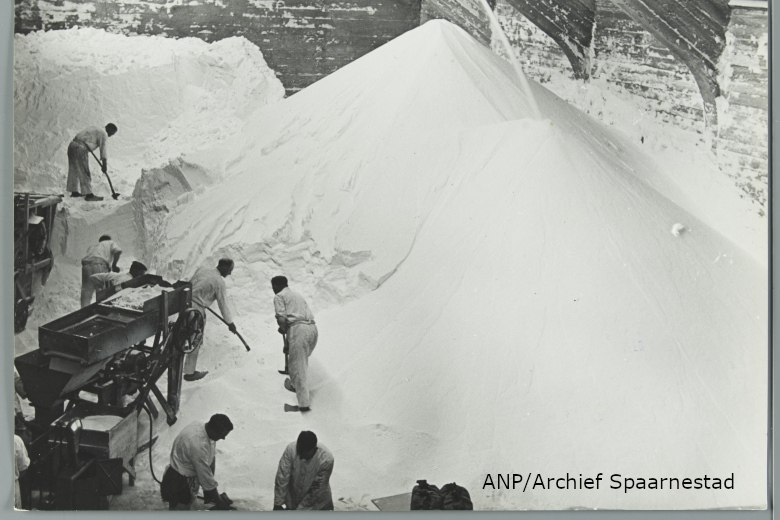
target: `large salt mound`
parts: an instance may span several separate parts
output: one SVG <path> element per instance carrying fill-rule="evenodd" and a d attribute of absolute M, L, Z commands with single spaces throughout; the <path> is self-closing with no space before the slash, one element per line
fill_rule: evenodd
<path fill-rule="evenodd" d="M 246 113 L 284 98 L 284 88 L 266 64 L 259 49 L 241 36 L 208 44 L 196 38 L 177 39 L 145 36 L 126 36 L 88 28 L 14 35 L 14 169 L 15 189 L 63 194 L 67 172 L 67 146 L 75 134 L 87 126 L 116 122 L 120 131 L 108 141 L 109 171 L 115 188 L 121 195 L 117 202 L 110 198 L 109 185 L 91 157 L 94 191 L 107 200 L 97 203 L 66 197 L 61 203 L 51 242 L 56 262 L 47 285 L 38 292 L 26 335 L 36 333 L 34 327 L 78 308 L 80 259 L 101 234 L 110 233 L 124 248 L 120 266 L 126 270 L 133 259 L 143 260 L 145 243 L 137 241 L 135 205 L 130 196 L 142 170 L 181 164 L 180 156 L 205 147 L 218 145 L 241 129 Z M 213 182 L 216 177 L 198 181 Z M 22 351 L 35 345 L 31 341 Z"/>
<path fill-rule="evenodd" d="M 15 188 L 60 193 L 64 191 L 67 168 L 66 148 L 75 134 L 87 126 L 102 126 L 108 122 L 116 123 L 120 131 L 108 141 L 109 171 L 118 193 L 129 194 L 143 167 L 156 167 L 181 154 L 219 143 L 239 130 L 245 114 L 260 106 L 284 98 L 284 88 L 265 62 L 259 49 L 241 36 L 208 44 L 196 38 L 175 39 L 152 36 L 126 36 L 89 28 L 15 35 L 14 66 L 15 90 L 14 96 Z M 110 191 L 102 175 L 92 175 L 98 184 L 95 191 L 105 195 Z M 91 158 L 93 170 L 100 171 Z"/>
<path fill-rule="evenodd" d="M 185 409 L 205 415 L 221 402 L 237 420 L 237 431 L 225 441 L 220 465 L 225 485 L 253 498 L 248 507 L 269 507 L 274 465 L 283 444 L 301 429 L 313 429 L 336 454 L 335 493 L 355 501 L 407 491 L 417 478 L 468 485 L 477 508 L 601 508 L 760 507 L 766 504 L 766 271 L 732 243 L 685 211 L 687 200 L 622 139 L 537 85 L 532 88 L 544 121 L 535 120 L 509 66 L 451 24 L 436 21 L 408 33 L 279 104 L 250 115 L 243 135 L 212 151 L 195 154 L 202 166 L 223 169 L 226 180 L 172 211 L 153 262 L 170 273 L 188 275 L 199 265 L 227 254 L 238 261 L 229 285 L 241 329 L 279 362 L 268 278 L 282 272 L 314 302 L 321 339 L 312 359 L 313 411 L 304 417 L 283 415 L 278 407 L 289 394 L 282 388 L 274 366 L 223 345 L 200 359 L 213 374 L 198 387 L 187 387 Z M 567 476 L 695 477 L 736 475 L 737 485 L 730 491 L 610 491 L 603 480 L 600 491 L 540 490 L 498 492 L 481 488 L 487 472 Z"/>

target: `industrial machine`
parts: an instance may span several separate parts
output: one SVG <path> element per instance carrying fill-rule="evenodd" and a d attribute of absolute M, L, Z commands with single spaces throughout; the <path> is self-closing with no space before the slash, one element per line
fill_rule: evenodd
<path fill-rule="evenodd" d="M 45 284 L 53 264 L 53 258 L 50 246 L 50 238 L 57 206 L 62 200 L 62 196 L 18 192 L 14 192 L 14 284 L 15 288 L 14 305 L 14 325 L 16 334 L 24 330 L 34 298 L 33 294 L 35 285 L 39 282 Z"/>
<path fill-rule="evenodd" d="M 180 400 L 184 354 L 192 351 L 202 339 L 203 316 L 191 306 L 191 284 L 187 282 L 167 283 L 160 276 L 144 275 L 124 283 L 123 288 L 159 289 L 156 296 L 126 307 L 119 298 L 126 290 L 39 327 L 39 348 L 16 358 L 15 363 L 29 400 L 35 409 L 35 418 L 26 424 L 31 433 L 28 449 L 31 458 L 27 499 L 40 509 L 74 510 L 83 509 L 107 509 L 109 495 L 121 493 L 124 472 L 129 474 L 128 484 L 133 485 L 135 478 L 135 457 L 138 451 L 138 415 L 143 409 L 153 418 L 160 416 L 152 395 L 165 414 L 169 426 L 175 422 Z M 157 384 L 166 375 L 167 391 L 164 395 Z"/>

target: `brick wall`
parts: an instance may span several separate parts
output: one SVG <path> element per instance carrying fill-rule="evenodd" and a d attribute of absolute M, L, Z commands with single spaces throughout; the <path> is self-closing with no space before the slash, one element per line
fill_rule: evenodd
<path fill-rule="evenodd" d="M 724 95 L 718 106 L 718 131 L 715 143 L 719 162 L 746 194 L 766 208 L 768 176 L 768 23 L 767 10 L 735 7 L 732 11 L 731 21 L 726 35 L 727 45 L 719 64 L 719 80 Z"/>
<path fill-rule="evenodd" d="M 629 92 L 638 96 L 640 106 L 655 112 L 665 121 L 702 132 L 704 128 L 703 105 L 695 79 L 686 66 L 675 58 L 665 47 L 657 42 L 654 37 L 607 0 L 597 0 L 595 32 L 592 45 L 591 78 L 596 79 L 603 78 Z M 529 76 L 543 82 L 548 81 L 552 73 L 564 71 L 573 79 L 574 75 L 569 61 L 553 40 L 512 8 L 506 0 L 499 0 L 496 12 L 511 44 L 516 47 Z"/>
<path fill-rule="evenodd" d="M 175 37 L 194 36 L 210 41 L 241 34 L 260 47 L 269 65 L 277 72 L 289 95 L 345 65 L 382 44 L 432 18 L 445 18 L 459 25 L 487 45 L 491 40 L 491 28 L 478 0 L 219 0 L 16 0 L 16 32 L 44 29 L 60 29 L 76 26 L 94 26 L 127 33 L 158 34 Z M 727 44 L 718 66 L 722 97 L 718 101 L 718 119 L 714 147 L 720 164 L 748 196 L 765 208 L 767 196 L 767 124 L 768 118 L 767 9 L 733 7 L 727 35 Z M 637 107 L 669 123 L 705 135 L 704 104 L 692 72 L 648 32 L 608 0 L 596 0 L 594 33 L 589 58 L 591 76 L 634 94 Z M 556 42 L 516 10 L 512 0 L 489 0 L 529 76 L 543 83 L 564 72 L 574 81 L 572 65 Z"/>
<path fill-rule="evenodd" d="M 44 29 L 64 29 L 76 26 L 89 26 L 129 34 L 150 34 L 174 37 L 198 37 L 208 42 L 232 36 L 244 36 L 260 48 L 269 66 L 276 72 L 289 95 L 303 88 L 418 25 L 420 18 L 420 0 L 144 0 L 16 0 L 15 31 L 21 33 Z"/>
<path fill-rule="evenodd" d="M 424 0 L 421 5 L 421 13 L 420 24 L 424 23 L 432 19 L 442 19 L 447 20 L 463 28 L 476 39 L 486 45 L 490 46 L 491 36 L 491 31 L 489 19 L 482 7 L 480 0 Z"/>
<path fill-rule="evenodd" d="M 718 108 L 717 127 L 711 130 L 715 135 L 713 146 L 720 166 L 742 191 L 759 205 L 759 213 L 765 212 L 768 186 L 768 89 L 767 43 L 768 19 L 766 9 L 734 7 L 727 31 L 727 44 L 718 65 L 721 97 L 717 102 Z M 599 79 L 635 95 L 636 109 L 654 114 L 663 121 L 702 135 L 703 139 L 711 137 L 705 128 L 703 101 L 692 73 L 649 33 L 607 0 L 597 0 L 595 31 L 592 48 L 591 79 Z M 566 98 L 566 90 L 550 82 L 552 78 L 560 79 L 562 73 L 575 81 L 571 64 L 563 52 L 553 40 L 514 9 L 507 0 L 498 0 L 495 11 L 527 74 L 535 80 L 545 83 L 558 94 Z"/>
<path fill-rule="evenodd" d="M 596 18 L 596 35 L 594 39 L 594 67 L 592 77 L 597 78 L 601 77 L 650 102 L 649 106 L 664 120 L 686 128 L 692 128 L 702 132 L 704 122 L 703 103 L 697 83 L 687 66 L 675 58 L 667 48 L 625 14 L 608 1 L 599 0 Z"/>

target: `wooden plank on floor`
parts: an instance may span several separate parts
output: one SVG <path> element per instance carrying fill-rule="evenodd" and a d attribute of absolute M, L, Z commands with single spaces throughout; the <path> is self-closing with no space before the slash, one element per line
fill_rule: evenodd
<path fill-rule="evenodd" d="M 412 492 L 385 497 L 374 499 L 372 501 L 376 507 L 382 511 L 410 511 L 411 498 Z"/>

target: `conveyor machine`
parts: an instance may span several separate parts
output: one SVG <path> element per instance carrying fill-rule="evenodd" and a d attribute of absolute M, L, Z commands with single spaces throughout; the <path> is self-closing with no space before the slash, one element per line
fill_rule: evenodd
<path fill-rule="evenodd" d="M 143 408 L 156 418 L 160 412 L 152 399 L 153 395 L 165 414 L 169 425 L 174 423 L 179 408 L 184 354 L 192 351 L 202 339 L 203 316 L 191 306 L 191 284 L 187 282 L 167 283 L 159 276 L 145 275 L 124 283 L 122 288 L 157 288 L 162 292 L 148 300 L 125 306 L 120 298 L 124 291 L 39 327 L 39 349 L 17 357 L 15 363 L 29 400 L 35 409 L 35 419 L 27 424 L 32 435 L 29 448 L 31 460 L 30 488 L 38 493 L 39 507 L 55 509 L 103 509 L 107 507 L 105 495 L 121 493 L 122 472 L 128 472 L 130 486 L 135 483 L 135 456 L 138 450 L 138 415 Z M 157 384 L 165 377 L 168 392 L 164 395 Z M 114 482 L 108 488 L 102 482 Z"/>
<path fill-rule="evenodd" d="M 51 234 L 54 224 L 57 206 L 62 200 L 62 196 L 38 194 L 25 192 L 14 192 L 14 329 L 17 334 L 24 329 L 31 311 L 36 288 L 45 284 L 53 265 L 53 257 L 50 246 Z"/>

